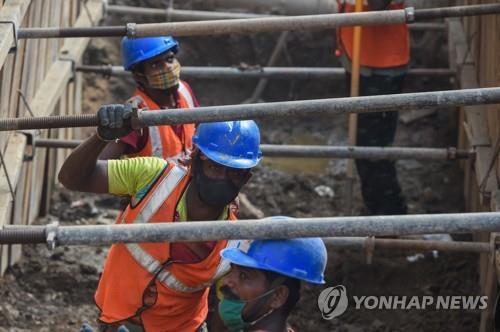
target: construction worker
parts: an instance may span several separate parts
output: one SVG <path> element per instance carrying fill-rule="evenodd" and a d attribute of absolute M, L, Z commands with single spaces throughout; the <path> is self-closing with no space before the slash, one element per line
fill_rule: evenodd
<path fill-rule="evenodd" d="M 371 26 L 362 26 L 360 65 L 360 79 L 359 94 L 363 96 L 401 93 L 410 57 L 408 28 L 405 23 L 395 25 Z M 370 214 L 407 214 L 407 206 L 398 181 L 395 162 L 387 160 L 374 161 L 366 160 L 356 160 L 356 167 L 361 180 L 362 193 L 365 204 Z M 359 113 L 357 128 L 357 146 L 390 146 L 394 140 L 398 119 L 398 112 Z M 337 46 L 336 53 L 347 72 L 347 87 L 351 86 L 351 66 L 353 43 L 353 28 L 349 27 L 337 28 Z M 404 0 L 364 0 L 363 11 L 402 9 L 404 5 Z M 348 13 L 355 11 L 355 0 L 338 0 L 339 12 Z"/>
<path fill-rule="evenodd" d="M 248 247 L 230 248 L 222 250 L 221 256 L 231 263 L 231 271 L 223 279 L 219 286 L 220 301 L 218 305 L 218 314 L 228 331 L 248 331 L 279 332 L 294 331 L 287 325 L 287 319 L 291 311 L 299 300 L 301 280 L 315 284 L 324 284 L 324 273 L 327 261 L 327 252 L 323 241 L 319 238 L 298 238 L 282 240 L 254 240 Z"/>
<path fill-rule="evenodd" d="M 65 161 L 59 174 L 59 181 L 69 189 L 95 193 L 106 193 L 131 197 L 130 203 L 122 213 L 117 223 L 129 224 L 210 220 L 235 220 L 236 216 L 228 206 L 236 197 L 241 189 L 251 177 L 251 169 L 258 164 L 261 158 L 259 129 L 254 121 L 235 121 L 200 124 L 193 138 L 194 146 L 192 166 L 185 166 L 156 157 L 142 157 L 117 160 L 98 160 L 99 155 L 109 141 L 128 135 L 131 131 L 130 120 L 132 111 L 130 104 L 102 106 L 98 112 L 99 126 L 96 133 L 77 147 Z M 99 320 L 101 331 L 115 331 L 122 323 L 131 331 L 199 331 L 203 326 L 207 311 L 208 288 L 213 281 L 228 271 L 230 265 L 221 259 L 219 253 L 222 249 L 237 246 L 239 241 L 215 241 L 188 243 L 164 243 L 120 244 L 111 246 L 95 296 L 95 301 L 101 312 Z"/>
<path fill-rule="evenodd" d="M 180 79 L 181 65 L 175 56 L 179 48 L 178 42 L 172 36 L 161 36 L 159 37 L 132 38 L 124 37 L 121 43 L 122 56 L 124 69 L 132 72 L 137 88 L 133 97 L 127 101 L 140 108 L 147 108 L 151 110 L 180 108 L 187 109 L 200 106 L 189 85 Z M 116 159 L 125 154 L 130 157 L 139 156 L 155 156 L 167 159 L 175 159 L 189 155 L 192 148 L 192 139 L 195 129 L 195 124 L 183 124 L 179 125 L 152 127 L 134 131 L 125 137 L 121 138 L 119 142 L 111 142 L 101 154 L 100 159 Z"/>

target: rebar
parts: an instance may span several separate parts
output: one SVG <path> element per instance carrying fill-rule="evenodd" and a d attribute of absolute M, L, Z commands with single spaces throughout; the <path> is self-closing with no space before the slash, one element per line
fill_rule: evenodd
<path fill-rule="evenodd" d="M 339 79 L 345 77 L 345 69 L 341 67 L 250 67 L 246 68 L 230 67 L 221 67 L 183 66 L 181 72 L 182 79 L 244 79 L 249 78 L 288 79 Z M 93 73 L 100 74 L 107 77 L 114 76 L 132 76 L 131 72 L 125 71 L 122 66 L 92 65 L 75 66 L 76 71 L 88 73 Z M 454 70 L 446 68 L 413 68 L 408 71 L 408 75 L 415 76 L 430 76 L 449 77 L 457 74 Z"/>
<path fill-rule="evenodd" d="M 187 123 L 215 122 L 267 118 L 274 119 L 293 116 L 300 117 L 327 116 L 351 113 L 367 113 L 385 111 L 421 110 L 439 107 L 439 108 L 500 103 L 500 88 L 483 88 L 479 89 L 471 89 L 386 95 L 308 100 L 252 104 L 203 107 L 195 108 L 189 111 L 173 109 L 167 110 L 139 111 L 136 117 L 131 120 L 134 128 L 162 125 L 175 125 Z M 69 116 L 53 116 L 33 118 L 14 118 L 0 119 L 0 131 L 17 130 L 95 126 L 99 123 L 96 115 L 71 115 Z"/>
<path fill-rule="evenodd" d="M 377 159 L 398 160 L 402 159 L 425 160 L 443 160 L 470 159 L 475 157 L 475 151 L 459 150 L 455 148 L 423 148 L 401 147 L 369 147 L 357 146 L 353 147 L 343 146 L 326 146 L 304 145 L 281 145 L 261 144 L 260 147 L 264 156 L 269 157 L 302 158 L 338 158 L 367 159 Z M 66 148 L 73 149 L 83 142 L 79 140 L 49 139 L 38 139 L 34 141 L 35 147 L 48 148 Z"/>
<path fill-rule="evenodd" d="M 43 226 L 4 226 L 0 228 L 0 244 L 19 244 L 42 243 L 46 243 L 46 228 Z"/>
<path fill-rule="evenodd" d="M 339 249 L 367 249 L 371 247 L 375 250 L 380 249 L 389 249 L 419 251 L 429 251 L 433 250 L 455 252 L 462 252 L 485 253 L 489 252 L 491 248 L 490 244 L 486 242 L 445 241 L 435 240 L 394 239 L 386 239 L 367 237 L 331 237 L 329 238 L 324 238 L 323 240 L 327 246 Z"/>
<path fill-rule="evenodd" d="M 78 226 L 66 226 L 50 227 L 54 235 L 53 240 L 59 245 L 108 245 L 114 243 L 158 242 L 180 242 L 211 241 L 223 239 L 279 239 L 305 237 L 384 236 L 394 236 L 428 234 L 486 232 L 495 232 L 500 231 L 500 211 L 489 213 L 470 213 L 415 215 L 379 216 L 311 218 L 302 218 L 286 220 L 261 219 L 253 220 L 240 220 L 236 222 L 206 221 L 182 223 L 160 223 Z M 9 230 L 9 237 L 1 234 L 0 241 L 12 242 L 11 238 L 18 238 L 22 232 L 27 232 L 31 226 Z M 41 236 L 33 237 L 35 243 L 43 243 Z"/>

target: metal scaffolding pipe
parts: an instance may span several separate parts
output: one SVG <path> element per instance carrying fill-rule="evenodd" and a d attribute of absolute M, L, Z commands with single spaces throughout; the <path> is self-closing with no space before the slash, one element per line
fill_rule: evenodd
<path fill-rule="evenodd" d="M 341 67 L 251 67 L 247 68 L 229 67 L 186 66 L 181 68 L 181 77 L 187 79 L 236 79 L 253 78 L 284 79 L 339 79 L 345 77 L 345 69 Z M 127 71 L 121 66 L 99 65 L 83 65 L 75 67 L 75 71 L 100 74 L 108 77 L 113 76 L 131 76 L 131 72 Z M 408 75 L 415 76 L 438 76 L 449 77 L 457 74 L 454 70 L 447 68 L 416 68 L 408 70 Z"/>
<path fill-rule="evenodd" d="M 403 159 L 426 160 L 444 160 L 469 159 L 475 157 L 475 152 L 453 148 L 422 148 L 400 147 L 365 147 L 357 146 L 353 147 L 347 146 L 325 146 L 303 145 L 275 145 L 261 144 L 260 147 L 264 156 L 269 157 L 304 158 L 336 158 L 359 159 L 379 159 L 398 160 Z M 83 141 L 79 140 L 49 139 L 38 139 L 34 141 L 35 147 L 56 148 L 75 148 Z"/>
<path fill-rule="evenodd" d="M 431 18 L 460 17 L 478 15 L 496 14 L 500 13 L 500 4 L 487 4 L 481 5 L 462 6 L 417 10 L 410 8 L 400 10 L 376 11 L 368 12 L 278 17 L 268 17 L 244 19 L 218 20 L 191 22 L 157 23 L 141 24 L 129 23 L 124 26 L 117 26 L 78 28 L 24 28 L 18 30 L 18 38 L 57 38 L 127 36 L 131 38 L 139 37 L 165 35 L 182 36 L 193 36 L 229 34 L 244 34 L 266 32 L 328 30 L 343 26 L 365 26 L 399 24 L 413 22 L 415 18 L 419 20 Z"/>
<path fill-rule="evenodd" d="M 173 21 L 196 21 L 215 20 L 236 19 L 240 19 L 264 17 L 271 17 L 276 15 L 270 15 L 246 13 L 215 11 L 184 10 L 171 8 L 152 8 L 117 5 L 109 5 L 106 12 L 112 14 L 125 15 L 149 16 L 161 19 L 169 18 Z"/>
<path fill-rule="evenodd" d="M 453 148 L 422 148 L 400 147 L 373 147 L 351 146 L 331 146 L 287 145 L 272 145 L 262 144 L 261 147 L 264 156 L 271 157 L 304 158 L 335 158 L 358 159 L 379 159 L 398 160 L 403 159 L 426 160 L 443 160 L 466 159 L 472 158 L 476 155 L 472 151 L 460 150 Z"/>
<path fill-rule="evenodd" d="M 313 15 L 280 17 L 269 17 L 242 19 L 198 21 L 187 22 L 151 23 L 141 24 L 129 23 L 123 27 L 119 26 L 76 28 L 29 28 L 19 29 L 18 38 L 60 38 L 110 36 L 118 36 L 139 37 L 165 35 L 172 35 L 177 37 L 188 36 L 196 36 L 230 34 L 244 34 L 264 32 L 303 31 L 332 29 L 342 26 L 367 25 L 376 25 L 406 23 L 407 10 L 394 10 L 381 13 L 370 12 L 358 13 Z"/>
<path fill-rule="evenodd" d="M 427 240 L 399 239 L 384 239 L 369 237 L 331 237 L 323 239 L 327 246 L 339 249 L 355 249 L 359 250 L 366 249 L 387 249 L 419 251 L 429 251 L 434 250 L 456 252 L 463 252 L 486 253 L 491 250 L 490 244 L 486 242 L 445 241 Z"/>
<path fill-rule="evenodd" d="M 338 12 L 337 0 L 312 0 L 308 1 L 300 0 L 254 0 L 250 1 L 240 0 L 208 0 L 210 4 L 211 8 L 224 8 L 245 9 L 251 12 L 276 12 L 288 15 L 323 14 L 334 13 Z"/>
<path fill-rule="evenodd" d="M 496 232 L 500 230 L 500 211 L 489 213 L 470 213 L 415 215 L 344 217 L 310 218 L 302 218 L 287 220 L 272 220 L 268 219 L 242 220 L 235 222 L 206 221 L 183 223 L 161 223 L 77 226 L 57 226 L 49 225 L 44 227 L 20 226 L 0 229 L 0 244 L 27 243 L 43 243 L 49 239 L 54 243 L 60 245 L 108 245 L 114 243 L 155 242 L 179 242 L 210 241 L 224 239 L 276 239 L 306 237 L 381 236 L 395 236 L 425 234 L 486 232 Z"/>
<path fill-rule="evenodd" d="M 170 8 L 163 9 L 161 8 L 152 8 L 116 5 L 109 5 L 107 8 L 107 13 L 122 15 L 127 15 L 148 16 L 161 19 L 166 19 L 173 21 L 196 21 L 213 20 L 236 19 L 265 17 L 280 16 L 278 15 L 271 15 L 233 12 L 213 11 L 185 10 Z M 446 23 L 413 23 L 409 25 L 411 30 L 425 31 L 434 30 L 438 30 L 442 31 L 446 30 Z M 297 15 L 303 15 L 306 13 L 297 13 Z M 332 11 L 322 13 L 331 13 Z"/>
<path fill-rule="evenodd" d="M 265 118 L 277 118 L 295 116 L 299 117 L 326 116 L 351 113 L 366 113 L 386 111 L 421 110 L 438 107 L 442 108 L 475 105 L 479 105 L 500 103 L 500 88 L 484 88 L 480 89 L 470 89 L 403 94 L 308 100 L 252 104 L 200 107 L 189 111 L 173 109 L 169 110 L 138 111 L 133 117 L 131 125 L 135 128 L 163 125 L 175 125 L 187 123 L 213 122 Z M 14 118 L 0 119 L 0 131 L 98 126 L 97 115 L 93 114 L 81 115 Z"/>

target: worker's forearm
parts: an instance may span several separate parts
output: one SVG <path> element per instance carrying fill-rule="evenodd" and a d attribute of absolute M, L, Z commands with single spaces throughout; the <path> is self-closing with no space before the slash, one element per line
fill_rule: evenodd
<path fill-rule="evenodd" d="M 87 188 L 90 182 L 92 182 L 90 178 L 95 172 L 98 162 L 98 158 L 103 149 L 106 147 L 107 143 L 98 138 L 96 134 L 94 134 L 78 146 L 67 158 L 63 164 L 59 173 L 58 179 L 63 185 L 69 189 L 84 191 L 97 191 Z"/>
<path fill-rule="evenodd" d="M 368 4 L 371 10 L 377 11 L 378 10 L 385 10 L 390 5 L 391 1 L 392 0 L 368 0 Z"/>

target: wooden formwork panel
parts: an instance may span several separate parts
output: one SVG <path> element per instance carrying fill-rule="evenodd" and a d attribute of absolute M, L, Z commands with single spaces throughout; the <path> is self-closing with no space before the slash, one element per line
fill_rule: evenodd
<path fill-rule="evenodd" d="M 497 147 L 500 143 L 500 109 L 498 105 L 466 107 L 462 110 L 458 141 L 459 148 L 474 148 L 477 157 L 474 162 L 467 161 L 461 164 L 464 168 L 464 191 L 466 210 L 477 212 L 498 209 L 492 200 L 498 192 L 498 179 L 500 175 L 500 168 Z M 500 37 L 497 32 L 500 27 L 500 15 L 488 15 L 479 17 L 469 17 L 451 22 L 450 35 L 452 42 L 450 49 L 450 59 L 453 59 L 459 74 L 459 88 L 491 87 L 500 85 Z M 489 308 L 481 313 L 479 331 L 491 331 L 493 327 L 493 300 L 496 296 L 498 287 L 496 271 L 491 254 L 481 254 L 479 262 L 479 270 L 481 293 L 489 297 Z M 480 241 L 491 241 L 491 236 L 487 233 L 474 234 L 474 239 Z M 490 1 L 468 0 L 461 3 L 468 5 L 490 3 Z"/>
<path fill-rule="evenodd" d="M 55 114 L 73 114 L 81 112 L 81 79 L 75 83 L 73 79 L 73 64 L 78 63 L 90 39 L 86 38 L 66 39 L 35 39 L 19 40 L 15 53 L 7 53 L 14 42 L 12 27 L 8 24 L 0 24 L 0 117 L 12 117 L 37 116 Z M 18 224 L 28 224 L 38 217 L 40 210 L 47 211 L 51 191 L 58 165 L 62 159 L 66 157 L 66 153 L 50 153 L 43 148 L 33 152 L 29 145 L 26 149 L 28 156 L 35 152 L 32 160 L 12 159 L 16 163 L 15 168 L 22 177 L 15 189 L 14 210 L 11 196 L 2 190 L 2 177 L 0 177 L 0 225 L 9 223 Z M 5 20 L 15 20 L 22 27 L 68 27 L 72 26 L 87 27 L 100 20 L 103 14 L 103 5 L 101 0 L 86 0 L 87 10 L 82 10 L 82 2 L 78 0 L 0 0 L 0 19 Z M 26 134 L 0 133 L 0 151 L 9 151 L 12 139 L 22 136 L 25 142 L 30 137 L 49 137 L 49 130 L 27 132 Z M 20 246 L 0 247 L 0 276 L 8 264 L 12 264 L 20 258 Z M 72 138 L 73 130 L 52 131 L 51 137 Z M 21 98 L 21 94 L 26 99 L 28 107 Z M 11 204 L 4 203 L 9 199 Z"/>

